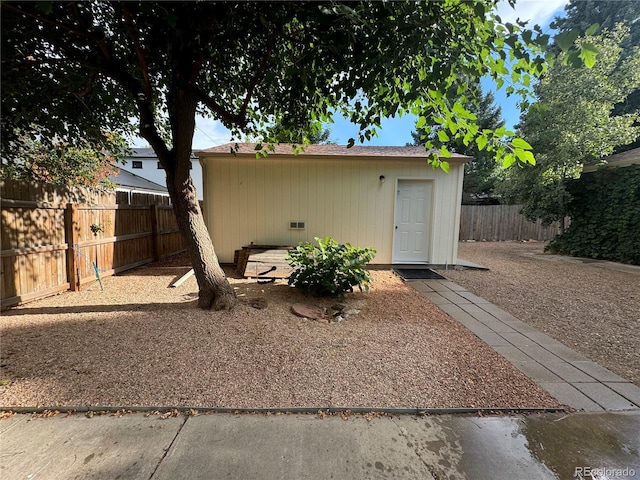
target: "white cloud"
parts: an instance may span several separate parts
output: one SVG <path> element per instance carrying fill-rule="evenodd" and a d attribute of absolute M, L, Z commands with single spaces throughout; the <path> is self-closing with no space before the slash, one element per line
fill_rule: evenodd
<path fill-rule="evenodd" d="M 543 26 L 549 23 L 556 16 L 560 15 L 563 11 L 564 6 L 570 1 L 566 0 L 516 0 L 515 11 L 506 0 L 502 0 L 498 5 L 498 13 L 503 21 L 513 23 L 517 19 L 530 22 L 528 26 L 531 27 L 536 24 Z"/>

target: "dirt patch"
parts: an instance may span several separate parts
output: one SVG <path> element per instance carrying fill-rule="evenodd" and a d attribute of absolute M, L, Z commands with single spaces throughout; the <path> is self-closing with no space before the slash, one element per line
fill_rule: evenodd
<path fill-rule="evenodd" d="M 544 254 L 544 243 L 500 242 L 462 242 L 459 246 L 459 257 L 488 267 L 491 271 L 461 271 L 447 272 L 447 277 L 477 295 L 499 306 L 524 321 L 621 376 L 640 386 L 640 275 L 606 268 L 601 262 L 585 262 L 575 258 Z"/>
<path fill-rule="evenodd" d="M 255 408 L 260 407 L 328 406 L 395 407 L 558 407 L 557 402 L 479 339 L 389 272 L 375 270 L 372 292 L 349 295 L 344 302 L 346 308 L 359 312 L 340 322 L 330 323 L 299 318 L 290 311 L 292 303 L 306 302 L 330 309 L 335 300 L 321 300 L 304 295 L 281 282 L 259 286 L 254 280 L 231 279 L 241 302 L 232 313 L 203 311 L 196 308 L 197 285 L 192 277 L 179 288 L 166 288 L 179 273 L 175 261 L 104 279 L 104 292 L 96 285 L 78 293 L 69 292 L 5 312 L 0 325 L 2 337 L 1 405 L 6 406 L 134 405 Z M 263 297 L 269 301 L 266 309 L 253 309 L 245 300 Z"/>

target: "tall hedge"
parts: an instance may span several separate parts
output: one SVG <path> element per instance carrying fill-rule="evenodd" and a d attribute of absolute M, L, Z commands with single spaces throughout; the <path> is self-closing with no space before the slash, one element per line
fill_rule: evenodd
<path fill-rule="evenodd" d="M 569 205 L 569 214 L 571 218 L 571 225 L 565 233 L 559 236 L 547 248 L 552 251 L 584 257 L 610 260 L 640 265 L 640 164 L 626 167 L 608 168 L 585 174 L 568 184 L 568 190 L 573 197 Z"/>

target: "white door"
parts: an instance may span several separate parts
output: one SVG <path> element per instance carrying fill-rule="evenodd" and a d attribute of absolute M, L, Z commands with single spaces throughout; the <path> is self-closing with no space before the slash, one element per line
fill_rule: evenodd
<path fill-rule="evenodd" d="M 432 188 L 432 182 L 428 180 L 398 180 L 395 214 L 395 226 L 393 263 L 428 263 L 428 258 Z"/>

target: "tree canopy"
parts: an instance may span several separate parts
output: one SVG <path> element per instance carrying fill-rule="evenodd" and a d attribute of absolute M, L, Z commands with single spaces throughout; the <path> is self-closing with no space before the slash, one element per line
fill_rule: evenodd
<path fill-rule="evenodd" d="M 538 101 L 532 105 L 523 117 L 519 132 L 533 147 L 538 163 L 530 168 L 515 169 L 509 173 L 509 180 L 503 188 L 503 193 L 524 204 L 524 213 L 532 219 L 541 218 L 546 223 L 561 219 L 567 214 L 567 207 L 570 197 L 566 189 L 566 180 L 579 177 L 584 164 L 611 155 L 617 146 L 630 144 L 640 136 L 640 112 L 614 115 L 614 107 L 625 100 L 638 86 L 640 75 L 640 50 L 636 47 L 635 54 L 622 58 L 622 44 L 628 33 L 628 28 L 620 25 L 615 29 L 587 39 L 577 39 L 578 43 L 590 43 L 598 52 L 598 60 L 591 69 L 574 68 L 563 64 L 564 53 L 540 81 L 535 90 Z"/>
<path fill-rule="evenodd" d="M 635 47 L 640 47 L 640 3 L 636 0 L 620 0 L 615 2 L 607 0 L 572 0 L 565 6 L 566 16 L 555 19 L 554 24 L 563 35 L 576 35 L 576 33 L 585 31 L 593 25 L 598 25 L 594 33 L 601 33 L 605 30 L 614 30 L 618 24 L 622 23 L 630 30 L 620 43 L 622 50 L 618 63 L 618 67 L 629 57 L 634 55 Z M 634 90 L 621 102 L 614 106 L 613 115 L 622 115 L 640 111 L 640 81 Z M 640 137 L 635 142 L 617 147 L 615 152 L 619 152 L 640 147 Z"/>
<path fill-rule="evenodd" d="M 544 72 L 547 66 L 542 50 L 550 39 L 537 26 L 528 31 L 523 24 L 505 24 L 495 13 L 497 0 L 476 1 L 448 0 L 433 2 L 111 2 L 94 0 L 78 2 L 2 2 L 2 119 L 1 156 L 10 162 L 19 157 L 25 136 L 47 143 L 62 141 L 73 146 L 85 141 L 97 146 L 106 132 L 127 135 L 135 131 L 152 146 L 167 174 L 167 186 L 198 280 L 201 307 L 232 308 L 234 301 L 233 292 L 219 266 L 199 209 L 189 167 L 196 112 L 218 118 L 236 137 L 261 135 L 274 124 L 292 131 L 331 121 L 333 115 L 344 115 L 361 128 L 357 140 L 369 139 L 384 118 L 409 113 L 418 116 L 417 129 L 431 122 L 442 126 L 449 136 L 490 150 L 506 164 L 535 161 L 526 142 L 505 139 L 505 132 L 480 128 L 476 116 L 465 107 L 470 86 L 486 74 L 503 83 L 506 78 L 509 92 L 526 92 L 534 77 Z M 437 154 L 429 158 L 436 165 L 441 164 Z"/>

